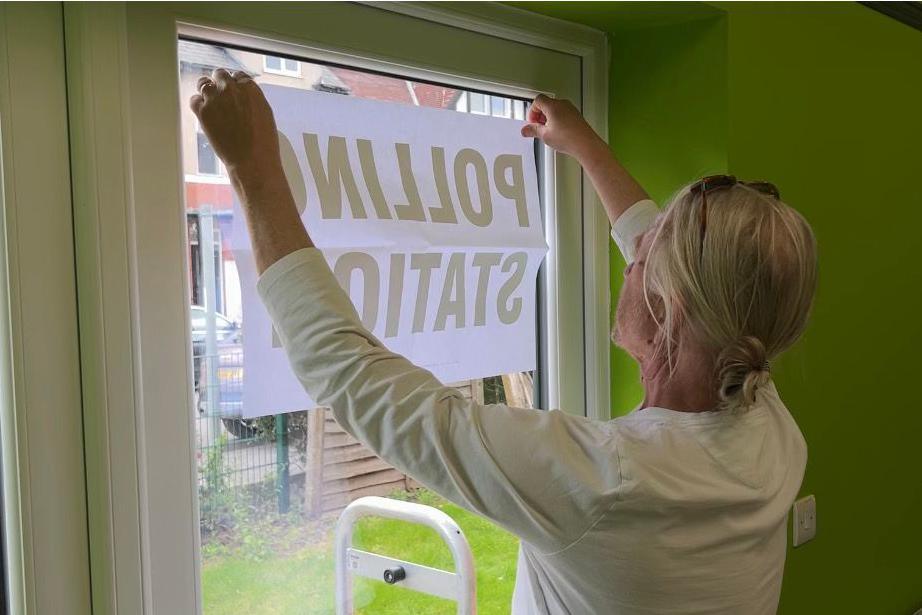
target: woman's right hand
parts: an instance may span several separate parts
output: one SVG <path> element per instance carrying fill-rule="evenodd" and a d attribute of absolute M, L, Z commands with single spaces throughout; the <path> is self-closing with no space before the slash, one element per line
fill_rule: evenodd
<path fill-rule="evenodd" d="M 607 146 L 589 125 L 575 106 L 568 100 L 551 98 L 543 94 L 536 97 L 528 112 L 527 123 L 521 128 L 522 137 L 537 138 L 555 150 L 572 156 L 581 162 L 601 147 L 607 151 Z"/>

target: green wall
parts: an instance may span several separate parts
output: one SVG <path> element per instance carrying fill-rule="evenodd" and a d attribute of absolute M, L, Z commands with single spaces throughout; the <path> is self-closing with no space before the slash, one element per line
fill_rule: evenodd
<path fill-rule="evenodd" d="M 804 341 L 779 367 L 778 386 L 799 422 L 811 449 L 803 491 L 817 495 L 819 540 L 792 553 L 787 567 L 782 612 L 805 613 L 825 605 L 828 613 L 911 613 L 922 606 L 922 404 L 913 384 L 919 379 L 922 304 L 919 230 L 922 226 L 922 189 L 919 150 L 922 139 L 922 33 L 857 4 L 837 3 L 824 6 L 774 5 L 755 7 L 731 5 L 728 30 L 730 170 L 744 177 L 766 176 L 777 183 L 787 201 L 804 212 L 817 234 L 820 251 L 820 285 L 812 323 Z"/>
<path fill-rule="evenodd" d="M 804 339 L 776 366 L 776 382 L 809 444 L 809 461 L 802 493 L 817 495 L 818 539 L 789 552 L 780 613 L 910 614 L 922 604 L 922 403 L 916 390 L 922 338 L 922 268 L 918 252 L 922 212 L 922 33 L 855 3 L 654 4 L 573 2 L 528 4 L 524 8 L 591 25 L 611 34 L 611 144 L 625 163 L 660 202 L 683 183 L 704 173 L 725 170 L 746 178 L 774 180 L 786 201 L 806 214 L 819 239 L 821 279 L 812 323 Z M 620 351 L 613 351 L 613 413 L 622 414 L 640 399 L 636 370 Z M 612 252 L 613 300 L 619 283 L 620 257 Z"/>
<path fill-rule="evenodd" d="M 652 37 L 643 29 L 625 30 L 611 40 L 613 70 L 610 82 L 610 142 L 620 158 L 658 203 L 664 203 L 679 186 L 701 176 L 724 171 L 727 167 L 727 99 L 725 50 L 726 24 L 723 19 L 707 19 L 685 24 L 670 24 L 657 28 L 668 44 L 658 37 Z M 623 351 L 612 345 L 612 405 L 614 414 L 626 414 L 643 400 L 637 364 Z M 616 305 L 625 264 L 618 250 L 612 244 L 610 267 L 612 274 L 612 305 Z"/>

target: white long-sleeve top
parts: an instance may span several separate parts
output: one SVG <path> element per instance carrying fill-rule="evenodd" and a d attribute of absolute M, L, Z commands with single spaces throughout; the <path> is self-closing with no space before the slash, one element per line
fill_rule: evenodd
<path fill-rule="evenodd" d="M 513 610 L 514 614 L 770 614 L 777 610 L 786 550 L 786 515 L 799 489 L 806 463 L 806 447 L 801 433 L 771 383 L 758 392 L 756 404 L 745 411 L 680 412 L 651 406 L 610 421 L 596 421 L 567 413 L 478 404 L 438 381 L 432 374 L 389 350 L 365 328 L 318 250 L 303 249 L 288 255 L 265 270 L 257 288 L 278 330 L 295 373 L 313 399 L 330 408 L 341 426 L 388 462 L 447 499 L 494 522 L 518 536 L 521 542 Z M 634 239 L 646 229 L 658 211 L 651 201 L 636 204 L 618 220 L 612 234 L 629 261 L 633 256 Z"/>

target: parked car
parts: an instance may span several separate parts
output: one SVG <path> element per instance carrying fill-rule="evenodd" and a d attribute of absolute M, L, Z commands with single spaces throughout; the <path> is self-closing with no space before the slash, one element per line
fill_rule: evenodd
<path fill-rule="evenodd" d="M 215 313 L 216 324 L 217 360 L 215 364 L 217 384 L 217 411 L 226 430 L 237 438 L 253 437 L 257 434 L 254 420 L 240 418 L 242 410 L 242 387 L 243 369 L 242 346 L 242 329 L 240 324 L 219 313 Z M 193 355 L 195 399 L 198 412 L 203 413 L 208 409 L 208 375 L 206 371 L 208 362 L 204 361 L 206 354 L 207 324 L 207 312 L 202 306 L 192 305 L 190 309 Z"/>
<path fill-rule="evenodd" d="M 222 341 L 218 346 L 217 359 L 215 363 L 217 386 L 217 406 L 216 411 L 227 431 L 237 438 L 249 438 L 257 435 L 256 420 L 242 418 L 243 365 L 242 344 Z M 208 386 L 207 361 L 201 360 L 205 357 L 199 354 L 195 359 L 195 399 L 198 412 L 205 413 L 208 409 L 210 391 Z"/>
<path fill-rule="evenodd" d="M 207 334 L 207 313 L 204 307 L 196 305 L 191 305 L 190 311 L 193 347 L 199 343 L 205 345 Z M 216 337 L 218 342 L 224 342 L 231 341 L 240 342 L 241 330 L 240 324 L 231 320 L 224 315 L 219 313 L 215 313 L 216 327 Z M 198 354 L 204 354 L 204 350 L 202 352 Z"/>

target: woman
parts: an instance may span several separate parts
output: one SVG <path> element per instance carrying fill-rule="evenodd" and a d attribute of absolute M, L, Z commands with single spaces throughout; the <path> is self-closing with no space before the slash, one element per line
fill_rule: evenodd
<path fill-rule="evenodd" d="M 283 174 L 273 116 L 259 88 L 244 74 L 220 70 L 201 80 L 190 104 L 227 170 L 246 212 L 260 277 L 258 289 L 281 336 L 293 368 L 311 397 L 331 409 L 340 425 L 390 463 L 448 499 L 501 525 L 521 538 L 513 613 L 688 613 L 765 614 L 777 609 L 786 547 L 786 515 L 800 487 L 807 455 L 804 440 L 770 380 L 770 363 L 799 337 L 805 326 L 815 287 L 815 242 L 808 224 L 767 184 L 747 184 L 728 177 L 708 178 L 680 190 L 661 213 L 569 103 L 538 96 L 522 132 L 574 157 L 584 166 L 600 195 L 613 225 L 613 236 L 628 262 L 612 337 L 641 364 L 645 401 L 632 414 L 603 423 L 560 412 L 478 405 L 383 346 L 363 325 L 303 227 Z"/>

